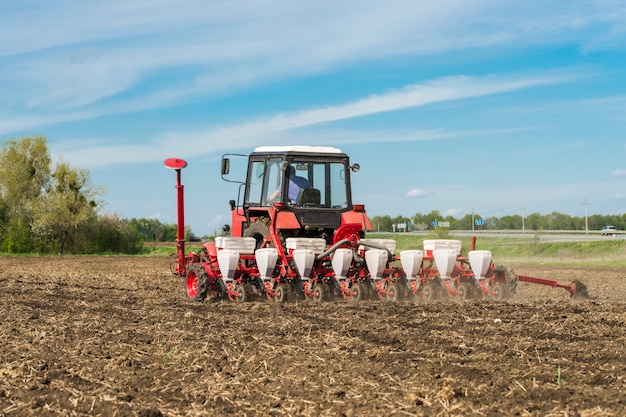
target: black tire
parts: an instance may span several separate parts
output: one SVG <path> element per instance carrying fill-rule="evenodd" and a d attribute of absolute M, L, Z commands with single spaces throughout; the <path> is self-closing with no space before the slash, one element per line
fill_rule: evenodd
<path fill-rule="evenodd" d="M 268 217 L 258 217 L 247 229 L 245 235 L 247 237 L 254 237 L 256 241 L 256 245 L 255 249 L 260 249 L 265 241 L 266 237 L 269 237 L 267 247 L 275 247 L 273 240 L 271 236 L 269 228 L 270 220 Z M 289 234 L 285 235 L 282 231 L 278 231 L 278 238 L 284 250 L 286 249 L 285 237 L 289 237 Z"/>
<path fill-rule="evenodd" d="M 512 296 L 515 294 L 517 285 L 517 280 L 515 275 L 509 271 L 507 267 L 503 265 L 499 265 L 494 268 L 494 282 L 500 282 L 506 284 L 507 290 L 506 292 L 510 298 Z"/>
<path fill-rule="evenodd" d="M 493 291 L 492 295 L 492 299 L 496 301 L 502 301 L 510 298 L 509 288 L 508 285 L 502 282 L 496 282 L 493 286 L 492 291 Z"/>
<path fill-rule="evenodd" d="M 421 291 L 421 296 L 422 300 L 426 302 L 430 302 L 436 300 L 440 298 L 440 284 L 437 282 L 429 282 L 424 285 Z"/>
<path fill-rule="evenodd" d="M 193 264 L 188 270 L 186 274 L 184 283 L 186 296 L 189 301 L 200 302 L 206 298 L 208 285 L 208 275 L 204 267 L 199 264 Z"/>
<path fill-rule="evenodd" d="M 253 287 L 249 284 L 243 284 L 237 288 L 237 292 L 239 293 L 239 297 L 238 297 L 234 300 L 237 302 L 248 302 L 252 300 L 255 296 L 255 291 Z"/>
<path fill-rule="evenodd" d="M 352 285 L 349 290 L 351 291 L 350 298 L 353 301 L 357 302 L 362 300 L 366 298 L 367 296 L 367 290 L 364 284 L 362 283 L 356 283 Z"/>
<path fill-rule="evenodd" d="M 266 217 L 259 217 L 247 228 L 246 233 L 246 237 L 251 237 L 255 238 L 256 242 L 256 249 L 259 249 L 263 244 L 266 236 L 270 236 L 269 225 L 270 219 Z M 273 247 L 272 240 L 268 246 Z"/>
<path fill-rule="evenodd" d="M 595 298 L 590 296 L 584 283 L 578 280 L 574 280 L 570 285 L 574 292 L 570 295 L 574 298 L 586 299 L 590 299 Z"/>
<path fill-rule="evenodd" d="M 281 303 L 292 301 L 294 296 L 292 286 L 288 283 L 281 283 L 276 286 L 275 291 L 276 294 L 274 298 L 276 302 Z"/>
<path fill-rule="evenodd" d="M 381 298 L 381 296 L 373 280 L 367 277 L 366 276 L 365 280 L 360 283 L 363 287 L 364 292 L 363 293 L 362 300 L 371 299 L 377 299 Z M 386 297 L 382 296 L 382 299 L 386 299 Z"/>
<path fill-rule="evenodd" d="M 404 297 L 403 289 L 401 285 L 397 283 L 392 283 L 388 286 L 387 290 L 388 294 L 386 296 L 386 300 L 392 302 L 396 302 L 401 301 Z"/>
<path fill-rule="evenodd" d="M 319 302 L 326 301 L 328 297 L 328 286 L 322 283 L 318 283 L 313 286 L 311 293 L 311 300 L 315 302 Z"/>
<path fill-rule="evenodd" d="M 476 296 L 475 286 L 472 284 L 467 282 L 463 282 L 458 285 L 457 289 L 460 293 L 456 296 L 461 300 L 465 300 L 474 299 Z"/>

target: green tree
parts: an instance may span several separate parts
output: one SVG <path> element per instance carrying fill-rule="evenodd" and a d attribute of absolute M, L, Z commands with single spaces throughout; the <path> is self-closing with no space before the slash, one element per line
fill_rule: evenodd
<path fill-rule="evenodd" d="M 34 250 L 38 243 L 33 237 L 30 225 L 35 216 L 39 200 L 48 185 L 50 177 L 50 157 L 45 138 L 40 136 L 32 138 L 27 137 L 19 140 L 9 140 L 4 142 L 0 154 L 0 196 L 5 223 L 0 236 L 0 248 L 5 251 L 12 252 L 21 252 Z"/>
<path fill-rule="evenodd" d="M 67 163 L 62 161 L 57 163 L 46 191 L 38 200 L 38 206 L 37 215 L 32 222 L 32 230 L 35 235 L 49 243 L 61 254 L 65 251 L 67 247 L 81 230 L 80 226 L 89 220 L 97 216 L 98 199 L 102 192 L 91 184 L 89 170 L 73 168 Z"/>
<path fill-rule="evenodd" d="M 133 223 L 129 220 L 121 219 L 119 215 L 115 214 L 107 214 L 98 217 L 90 226 L 90 242 L 91 247 L 88 251 L 100 253 L 106 252 L 135 254 L 139 252 L 143 246 L 144 240 Z"/>
<path fill-rule="evenodd" d="M 525 224 L 525 228 L 528 230 L 534 230 L 536 231 L 541 230 L 545 230 L 546 220 L 546 216 L 542 215 L 539 213 L 532 213 L 526 217 Z"/>
<path fill-rule="evenodd" d="M 522 229 L 522 220 L 520 215 L 508 215 L 500 218 L 494 218 L 495 220 L 494 222 L 495 224 L 493 228 L 501 230 L 515 230 Z"/>
<path fill-rule="evenodd" d="M 384 216 L 374 216 L 371 220 L 372 227 L 373 231 L 390 232 L 392 231 L 392 226 L 393 222 L 389 214 Z"/>

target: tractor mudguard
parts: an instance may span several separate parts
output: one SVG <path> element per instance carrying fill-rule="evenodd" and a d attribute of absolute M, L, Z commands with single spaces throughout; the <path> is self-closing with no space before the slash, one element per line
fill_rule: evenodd
<path fill-rule="evenodd" d="M 351 224 L 356 223 L 360 224 L 364 231 L 372 230 L 371 224 L 369 218 L 365 212 L 366 211 L 356 211 L 347 211 L 341 214 L 342 220 L 342 224 Z"/>
<path fill-rule="evenodd" d="M 203 242 L 203 247 L 206 249 L 208 254 L 211 259 L 216 259 L 217 257 L 217 253 L 216 246 L 215 242 L 205 242 L 204 244 Z"/>
<path fill-rule="evenodd" d="M 285 211 L 278 211 L 276 214 L 276 230 L 293 229 L 300 229 L 301 226 L 295 214 L 291 211 L 283 210 Z"/>

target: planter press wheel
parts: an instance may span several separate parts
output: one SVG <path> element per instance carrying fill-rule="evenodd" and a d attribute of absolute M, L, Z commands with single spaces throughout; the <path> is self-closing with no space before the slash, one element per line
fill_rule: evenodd
<path fill-rule="evenodd" d="M 293 299 L 293 289 L 289 283 L 281 283 L 276 286 L 275 290 L 276 294 L 274 298 L 275 302 L 282 303 L 287 302 Z"/>
<path fill-rule="evenodd" d="M 507 299 L 511 297 L 509 292 L 508 285 L 502 282 L 497 282 L 493 284 L 492 292 L 493 290 L 492 298 L 493 300 L 498 301 L 502 301 Z"/>
<path fill-rule="evenodd" d="M 386 299 L 387 301 L 396 302 L 401 301 L 403 298 L 403 290 L 401 286 L 397 283 L 392 283 L 388 286 L 387 290 L 388 294 L 387 293 Z"/>
<path fill-rule="evenodd" d="M 429 282 L 423 286 L 421 293 L 422 300 L 426 302 L 430 302 L 438 299 L 440 292 L 440 287 L 439 283 L 435 282 Z"/>
<path fill-rule="evenodd" d="M 240 294 L 238 298 L 237 296 L 234 301 L 239 302 L 246 302 L 251 301 L 254 297 L 254 291 L 253 287 L 249 284 L 243 284 L 237 288 L 237 292 Z"/>
<path fill-rule="evenodd" d="M 326 300 L 328 296 L 328 286 L 325 284 L 320 283 L 316 283 L 313 287 L 311 293 L 311 297 L 312 301 L 317 302 L 321 302 Z"/>
<path fill-rule="evenodd" d="M 185 279 L 185 293 L 188 300 L 196 302 L 202 301 L 206 298 L 207 292 L 208 274 L 202 265 L 192 265 L 188 270 Z"/>
<path fill-rule="evenodd" d="M 367 296 L 367 290 L 364 284 L 359 282 L 358 282 L 354 284 L 348 289 L 352 292 L 350 296 L 351 301 L 357 302 L 362 300 L 366 298 Z"/>
<path fill-rule="evenodd" d="M 457 289 L 459 292 L 458 296 L 457 294 L 458 299 L 463 300 L 467 300 L 475 298 L 475 289 L 473 285 L 467 282 L 462 282 L 464 283 L 460 283 Z"/>

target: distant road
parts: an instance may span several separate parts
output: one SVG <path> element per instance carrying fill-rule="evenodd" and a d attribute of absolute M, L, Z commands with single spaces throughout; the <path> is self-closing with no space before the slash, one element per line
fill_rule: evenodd
<path fill-rule="evenodd" d="M 451 235 L 464 236 L 470 236 L 474 235 L 478 236 L 522 238 L 537 238 L 541 242 L 574 242 L 597 241 L 616 239 L 626 239 L 626 235 L 618 232 L 618 234 L 611 236 L 602 236 L 600 232 L 592 231 L 588 233 L 578 231 L 574 232 L 566 231 L 542 231 L 537 233 L 531 232 L 512 232 L 508 231 L 499 232 L 485 231 L 473 232 L 469 231 L 467 232 L 451 232 Z"/>
<path fill-rule="evenodd" d="M 611 240 L 615 239 L 620 240 L 626 239 L 626 236 L 622 235 L 608 236 L 602 236 L 599 234 L 594 235 L 572 234 L 544 234 L 539 236 L 539 240 L 542 242 L 575 242 L 592 241 Z"/>
<path fill-rule="evenodd" d="M 574 242 L 597 241 L 617 239 L 622 240 L 626 239 L 626 234 L 620 231 L 614 236 L 601 236 L 600 231 L 591 231 L 587 234 L 584 232 L 577 231 L 573 232 L 569 231 L 542 231 L 537 233 L 528 231 L 524 232 L 520 231 L 451 231 L 449 236 L 477 236 L 480 240 L 480 237 L 496 237 L 519 238 L 524 238 L 531 239 L 537 237 L 540 242 Z M 431 232 L 407 232 L 410 234 L 423 235 L 425 236 Z"/>

